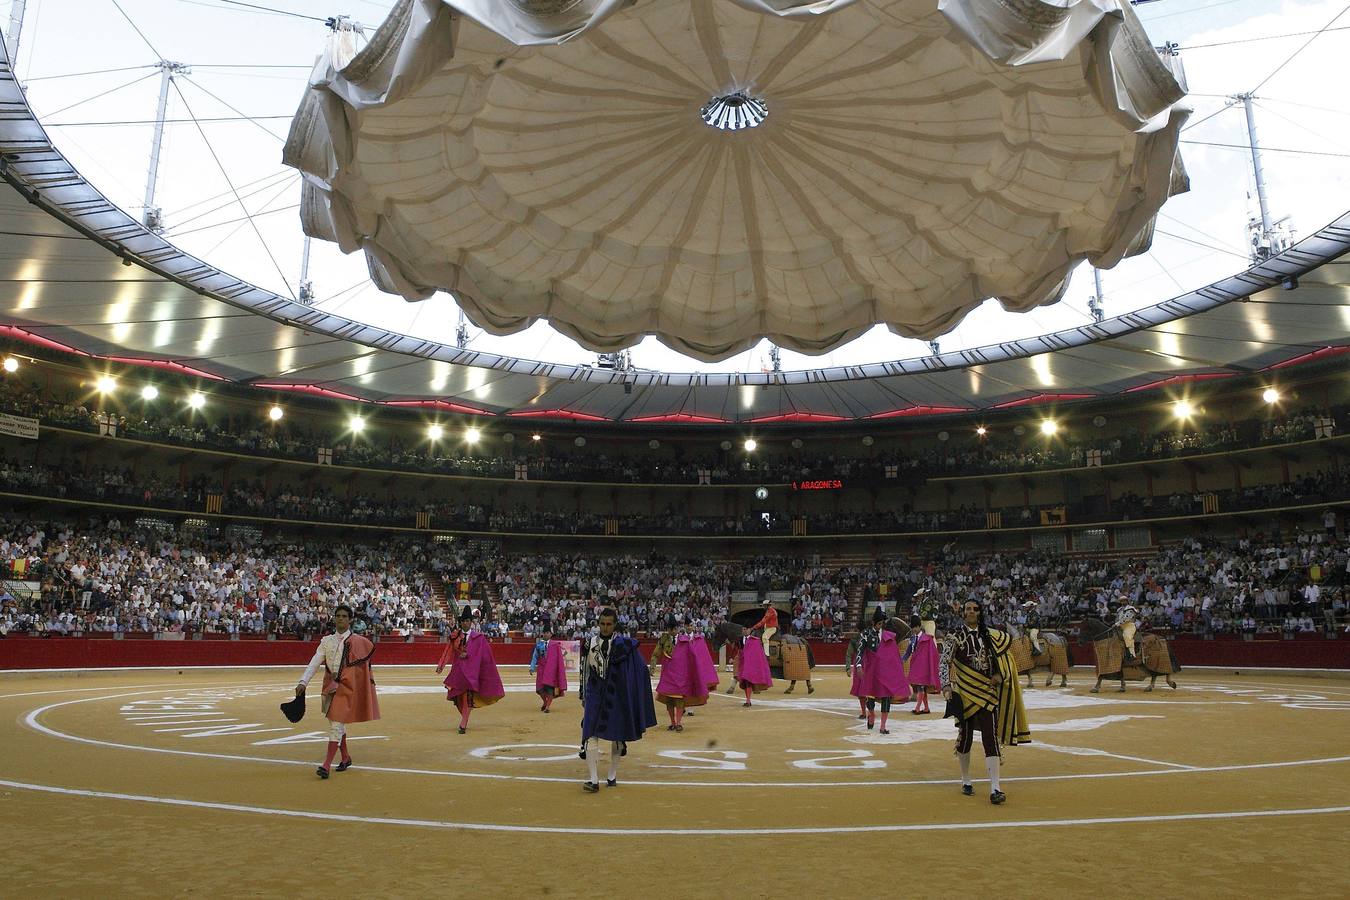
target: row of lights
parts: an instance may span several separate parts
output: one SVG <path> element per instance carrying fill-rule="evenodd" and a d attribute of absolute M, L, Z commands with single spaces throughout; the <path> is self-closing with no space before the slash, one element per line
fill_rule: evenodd
<path fill-rule="evenodd" d="M 1182 399 L 1173 402 L 1173 412 L 1177 419 L 1188 420 L 1196 414 L 1196 409 L 1190 401 Z M 99 392 L 105 394 L 113 393 L 117 387 L 117 380 L 108 374 L 97 378 L 96 387 Z M 205 406 L 206 398 L 199 390 L 187 396 L 186 403 L 192 410 L 200 410 Z M 1262 390 L 1262 401 L 1273 406 L 1283 398 L 1280 392 L 1271 386 Z M 1041 421 L 1039 428 L 1043 435 L 1052 436 L 1058 432 L 1059 424 L 1050 418 Z M 145 385 L 139 394 L 145 401 L 153 401 L 159 397 L 159 389 L 153 385 Z M 0 366 L 7 373 L 15 373 L 19 367 L 19 359 L 7 355 Z M 443 427 L 437 424 L 431 424 L 427 431 L 429 439 L 434 442 L 443 438 L 445 433 Z M 349 421 L 350 430 L 355 433 L 362 432 L 366 423 L 364 417 L 355 414 Z M 471 427 L 464 431 L 464 440 L 471 444 L 480 440 L 482 436 L 479 429 Z M 275 423 L 284 417 L 283 408 L 275 405 L 268 410 L 268 418 Z M 749 437 L 743 444 L 745 452 L 754 452 L 758 447 L 758 441 Z M 988 434 L 987 426 L 981 425 L 974 430 L 982 438 Z M 542 436 L 536 432 L 531 439 L 536 442 L 541 441 Z"/>

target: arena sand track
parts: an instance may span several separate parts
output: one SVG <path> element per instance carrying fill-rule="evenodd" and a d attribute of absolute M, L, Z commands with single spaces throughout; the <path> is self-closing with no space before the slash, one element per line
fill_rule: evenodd
<path fill-rule="evenodd" d="M 983 783 L 969 799 L 958 792 L 950 722 L 898 713 L 887 738 L 863 728 L 838 668 L 821 671 L 816 695 L 783 697 L 781 684 L 744 710 L 738 697 L 716 696 L 675 734 L 661 729 L 631 748 L 617 788 L 582 794 L 584 764 L 575 757 L 580 705 L 570 694 L 543 716 L 523 670 L 504 669 L 507 699 L 474 715 L 468 735 L 454 734 L 452 710 L 431 671 L 377 668 L 384 720 L 352 729 L 356 768 L 321 782 L 312 771 L 324 747 L 316 708 L 296 727 L 277 712 L 299 670 L 172 670 L 0 676 L 0 824 L 8 840 L 6 888 L 17 896 L 299 895 L 320 889 L 379 896 L 580 896 L 599 892 L 624 896 L 836 897 L 970 893 L 1005 896 L 1338 894 L 1350 881 L 1345 843 L 1350 814 L 1350 680 L 1289 676 L 1184 674 L 1180 691 L 1087 694 L 1090 679 L 1079 670 L 1070 688 L 1027 691 L 1035 743 L 1005 751 L 1006 806 L 992 807 Z"/>

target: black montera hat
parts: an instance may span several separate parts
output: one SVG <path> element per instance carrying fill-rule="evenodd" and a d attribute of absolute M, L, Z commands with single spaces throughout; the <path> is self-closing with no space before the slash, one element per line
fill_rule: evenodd
<path fill-rule="evenodd" d="M 458 621 L 462 621 L 473 618 L 473 611 L 469 605 L 465 604 L 462 609 L 458 617 Z"/>
<path fill-rule="evenodd" d="M 872 619 L 874 623 L 878 623 L 886 621 L 890 618 L 881 606 L 877 606 L 874 610 Z"/>
<path fill-rule="evenodd" d="M 305 712 L 305 695 L 301 694 L 287 702 L 280 704 L 280 709 L 290 723 L 298 723 L 303 719 Z"/>

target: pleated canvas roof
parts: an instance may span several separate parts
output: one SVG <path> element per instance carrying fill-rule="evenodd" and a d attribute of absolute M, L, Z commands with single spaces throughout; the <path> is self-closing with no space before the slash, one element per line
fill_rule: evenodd
<path fill-rule="evenodd" d="M 1018 311 L 1059 300 L 1071 268 L 1083 259 L 1104 268 L 1148 246 L 1154 213 L 1187 183 L 1177 155 L 1178 132 L 1188 113 L 1179 79 L 1151 45 L 1127 3 L 1107 0 L 1048 3 L 1041 0 L 553 0 L 401 0 L 367 46 L 353 58 L 324 56 L 292 125 L 284 159 L 307 176 L 301 215 L 306 232 L 367 255 L 377 285 L 412 302 L 449 290 L 477 325 L 497 335 L 522 330 L 540 318 L 597 352 L 624 348 L 648 334 L 697 359 L 722 360 L 767 336 L 781 346 L 809 353 L 832 349 L 881 322 L 902 336 L 939 336 L 989 296 Z"/>

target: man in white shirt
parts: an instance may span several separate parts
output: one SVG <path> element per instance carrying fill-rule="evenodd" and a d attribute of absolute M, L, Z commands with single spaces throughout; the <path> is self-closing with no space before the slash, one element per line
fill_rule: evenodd
<path fill-rule="evenodd" d="M 327 779 L 334 757 L 341 750 L 341 761 L 336 770 L 342 773 L 353 764 L 347 748 L 345 724 L 379 719 L 379 710 L 368 660 L 373 653 L 373 644 L 365 638 L 351 633 L 352 609 L 341 603 L 334 612 L 335 633 L 324 636 L 295 689 L 296 697 L 304 696 L 308 684 L 322 664 L 325 669 L 322 712 L 330 721 L 330 729 L 326 760 L 315 772 L 322 779 Z"/>

